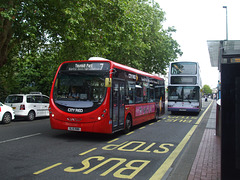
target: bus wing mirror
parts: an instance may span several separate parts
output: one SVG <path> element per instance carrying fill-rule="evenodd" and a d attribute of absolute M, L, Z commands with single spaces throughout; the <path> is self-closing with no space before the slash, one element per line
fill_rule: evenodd
<path fill-rule="evenodd" d="M 105 87 L 112 87 L 112 78 L 105 78 Z"/>

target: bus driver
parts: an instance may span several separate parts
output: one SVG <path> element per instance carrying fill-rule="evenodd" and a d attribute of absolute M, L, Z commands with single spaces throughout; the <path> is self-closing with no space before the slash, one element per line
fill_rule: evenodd
<path fill-rule="evenodd" d="M 76 92 L 76 88 L 74 85 L 71 89 L 71 92 L 70 92 L 68 97 L 70 98 L 74 98 L 76 100 L 80 99 L 79 98 L 79 93 Z"/>

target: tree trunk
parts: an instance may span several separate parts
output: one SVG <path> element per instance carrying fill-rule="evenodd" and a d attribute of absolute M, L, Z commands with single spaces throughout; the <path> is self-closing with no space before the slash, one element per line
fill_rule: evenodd
<path fill-rule="evenodd" d="M 7 58 L 10 51 L 9 44 L 10 46 L 10 41 L 12 37 L 12 20 L 4 17 L 3 18 L 0 14 L 0 68 L 7 62 Z M 9 1 L 9 6 L 12 6 L 13 4 L 13 2 L 11 1 Z M 5 10 L 4 8 L 0 8 L 0 12 Z"/>

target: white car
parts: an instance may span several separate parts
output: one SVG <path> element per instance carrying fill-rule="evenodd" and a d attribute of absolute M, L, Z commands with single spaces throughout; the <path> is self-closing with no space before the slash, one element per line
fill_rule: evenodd
<path fill-rule="evenodd" d="M 29 120 L 34 120 L 36 116 L 37 117 L 40 117 L 49 116 L 49 97 L 45 95 L 42 95 L 42 93 L 32 92 L 34 93 L 26 94 L 13 94 L 9 95 L 6 99 L 5 104 L 10 106 L 13 108 L 16 117 L 25 117 Z"/>
<path fill-rule="evenodd" d="M 4 104 L 0 102 L 0 121 L 4 124 L 10 123 L 14 118 L 15 120 L 15 115 L 13 110 L 10 106 L 4 105 Z"/>

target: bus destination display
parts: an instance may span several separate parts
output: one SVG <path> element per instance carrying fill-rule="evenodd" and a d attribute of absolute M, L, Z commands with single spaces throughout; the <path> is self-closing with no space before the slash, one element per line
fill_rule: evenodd
<path fill-rule="evenodd" d="M 110 68 L 110 64 L 106 62 L 93 62 L 79 63 L 75 62 L 77 63 L 72 63 L 64 64 L 61 69 L 61 70 L 74 71 L 96 71 L 109 70 Z"/>

